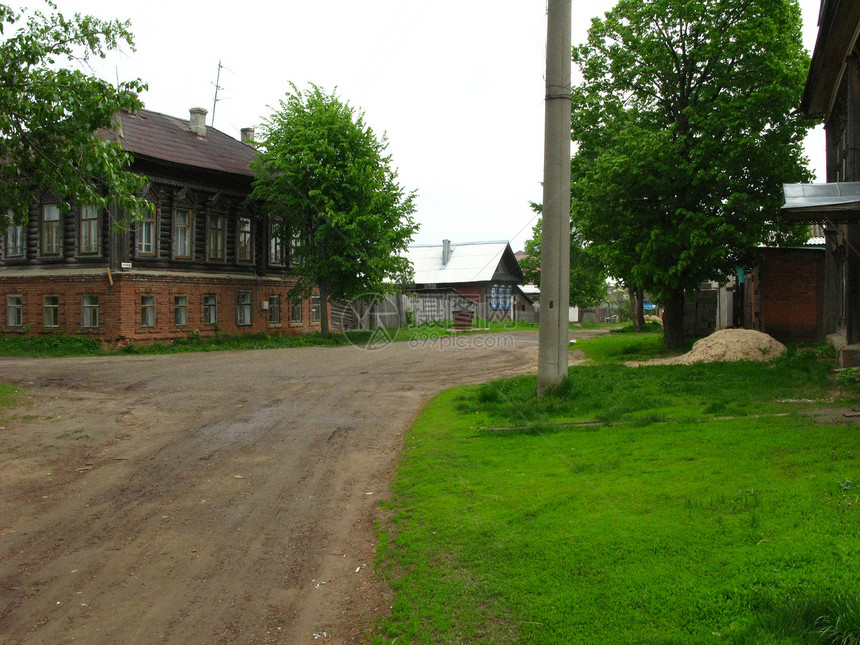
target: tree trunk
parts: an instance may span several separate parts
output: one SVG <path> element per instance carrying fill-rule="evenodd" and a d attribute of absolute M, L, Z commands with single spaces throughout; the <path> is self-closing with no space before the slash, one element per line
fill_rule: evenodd
<path fill-rule="evenodd" d="M 641 311 L 642 307 L 640 292 L 632 286 L 628 286 L 628 293 L 630 301 L 632 319 L 634 332 L 641 332 L 643 327 L 640 321 L 639 311 Z"/>
<path fill-rule="evenodd" d="M 323 280 L 318 283 L 320 306 L 320 312 L 321 334 L 324 338 L 328 338 L 330 335 L 330 331 L 328 311 L 328 292 L 326 282 Z"/>
<path fill-rule="evenodd" d="M 642 288 L 636 288 L 636 296 L 637 308 L 635 314 L 635 320 L 634 327 L 638 322 L 638 330 L 640 331 L 644 330 L 645 326 L 644 303 L 644 292 Z"/>
<path fill-rule="evenodd" d="M 685 296 L 683 290 L 673 294 L 664 304 L 664 312 L 663 316 L 664 330 L 664 347 L 667 349 L 679 349 L 684 347 L 684 328 L 683 330 Z"/>

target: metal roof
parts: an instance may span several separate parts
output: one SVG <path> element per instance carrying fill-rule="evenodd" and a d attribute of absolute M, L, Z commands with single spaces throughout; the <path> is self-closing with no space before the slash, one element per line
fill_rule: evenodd
<path fill-rule="evenodd" d="M 256 155 L 256 149 L 212 127 L 206 126 L 206 137 L 200 137 L 189 129 L 190 121 L 143 109 L 136 113 L 121 112 L 121 129 L 117 132 L 102 130 L 100 136 L 120 143 L 124 149 L 137 157 L 143 157 L 169 163 L 247 176 L 253 176 L 249 163 Z"/>
<path fill-rule="evenodd" d="M 785 203 L 782 208 L 782 214 L 789 219 L 800 221 L 826 220 L 835 221 L 857 221 L 860 217 L 860 182 L 835 182 L 831 183 L 805 184 L 783 184 Z"/>
<path fill-rule="evenodd" d="M 503 242 L 487 242 L 450 244 L 450 258 L 445 265 L 442 261 L 443 245 L 414 245 L 407 248 L 406 256 L 413 266 L 415 284 L 448 284 L 474 282 L 489 282 L 493 280 L 507 251 L 515 264 L 515 259 L 508 243 Z M 522 276 L 512 276 L 521 279 Z"/>

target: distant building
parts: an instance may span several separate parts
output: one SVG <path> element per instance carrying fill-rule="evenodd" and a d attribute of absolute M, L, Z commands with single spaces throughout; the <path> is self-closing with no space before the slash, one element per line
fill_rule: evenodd
<path fill-rule="evenodd" d="M 524 276 L 508 242 L 453 243 L 444 239 L 441 245 L 414 245 L 407 248 L 407 257 L 415 270 L 411 304 L 419 324 L 431 319 L 454 319 L 449 315 L 456 308 L 468 307 L 476 318 L 489 320 L 514 320 L 534 311 L 532 299 L 520 288 Z"/>

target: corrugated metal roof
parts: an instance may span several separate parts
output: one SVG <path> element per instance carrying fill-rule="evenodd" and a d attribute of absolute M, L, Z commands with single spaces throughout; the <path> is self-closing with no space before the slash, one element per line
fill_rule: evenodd
<path fill-rule="evenodd" d="M 801 221 L 811 221 L 819 219 L 824 219 L 836 221 L 856 221 L 860 212 L 860 182 L 834 182 L 830 183 L 802 184 L 783 184 L 785 203 L 782 208 L 782 214 L 789 219 Z"/>
<path fill-rule="evenodd" d="M 480 242 L 474 243 L 451 244 L 451 255 L 446 265 L 442 261 L 442 245 L 414 245 L 407 248 L 406 256 L 412 264 L 414 271 L 414 283 L 419 284 L 447 284 L 471 282 L 491 282 L 506 250 L 510 248 L 507 242 Z"/>
<path fill-rule="evenodd" d="M 100 136 L 119 142 L 125 150 L 135 155 L 170 163 L 246 176 L 253 176 L 249 163 L 256 155 L 256 149 L 207 125 L 205 137 L 200 137 L 189 130 L 189 121 L 147 110 L 141 110 L 134 114 L 121 112 L 121 136 L 115 132 L 101 130 Z"/>
<path fill-rule="evenodd" d="M 810 206 L 818 206 L 833 205 L 860 202 L 860 182 L 834 182 L 830 183 L 800 184 L 783 184 L 785 200 L 784 208 L 798 208 Z"/>

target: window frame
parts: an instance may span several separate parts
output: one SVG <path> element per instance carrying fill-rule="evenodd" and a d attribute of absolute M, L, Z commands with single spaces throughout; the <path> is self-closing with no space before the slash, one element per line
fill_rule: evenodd
<path fill-rule="evenodd" d="M 322 310 L 321 303 L 319 295 L 315 295 L 311 297 L 311 324 L 321 324 Z"/>
<path fill-rule="evenodd" d="M 4 259 L 23 259 L 26 255 L 26 248 L 27 226 L 23 224 L 18 225 L 14 223 L 14 216 L 10 210 L 7 214 L 9 224 L 4 234 L 5 245 L 4 252 Z"/>
<path fill-rule="evenodd" d="M 304 302 L 301 300 L 299 300 L 291 303 L 291 325 L 303 325 L 303 308 Z M 296 317 L 296 312 L 298 312 L 298 317 Z"/>
<path fill-rule="evenodd" d="M 202 300 L 203 304 L 203 325 L 217 325 L 217 294 L 203 294 Z M 209 315 L 210 311 L 212 312 L 211 321 Z M 207 302 L 210 298 L 215 302 Z"/>
<path fill-rule="evenodd" d="M 52 294 L 43 296 L 43 327 L 46 329 L 58 329 L 60 326 L 60 296 Z M 49 299 L 53 301 L 49 304 Z"/>
<path fill-rule="evenodd" d="M 211 213 L 207 215 L 206 224 L 206 256 L 208 261 L 224 262 L 226 258 L 225 239 L 226 241 L 226 219 L 224 215 L 219 213 Z M 213 226 L 213 222 L 217 222 L 218 226 Z M 218 251 L 217 255 L 214 251 Z M 215 240 L 215 245 L 212 244 Z"/>
<path fill-rule="evenodd" d="M 157 312 L 156 308 L 157 304 L 156 296 L 153 294 L 140 294 L 140 315 L 138 319 L 141 328 L 151 329 L 156 327 L 157 323 Z M 146 302 L 147 298 L 150 302 Z"/>
<path fill-rule="evenodd" d="M 59 203 L 47 203 L 42 205 L 40 216 L 40 255 L 46 257 L 61 257 L 63 248 L 63 236 L 62 232 L 63 218 L 59 208 Z M 48 219 L 47 214 L 49 213 L 57 215 Z"/>
<path fill-rule="evenodd" d="M 81 327 L 87 329 L 98 329 L 100 326 L 100 307 L 99 296 L 96 294 L 82 294 L 82 298 L 81 303 L 82 307 L 81 318 Z M 95 304 L 86 302 L 88 298 L 95 298 Z"/>
<path fill-rule="evenodd" d="M 281 236 L 277 234 L 275 223 L 270 220 L 269 227 L 268 262 L 270 266 L 283 267 L 287 266 L 286 250 Z"/>
<path fill-rule="evenodd" d="M 101 209 L 95 206 L 83 205 L 79 206 L 78 223 L 78 255 L 96 256 L 101 254 Z M 85 238 L 89 241 L 89 245 L 85 245 Z M 90 217 L 85 217 L 85 213 L 93 215 Z"/>
<path fill-rule="evenodd" d="M 6 299 L 6 326 L 12 328 L 23 328 L 24 324 L 23 319 L 23 294 L 7 294 Z M 10 322 L 10 313 L 13 311 L 17 311 L 16 319 L 17 323 Z M 18 298 L 18 303 L 14 305 L 11 301 L 12 298 Z"/>
<path fill-rule="evenodd" d="M 300 252 L 301 244 L 301 232 L 293 230 L 290 236 L 289 247 L 289 267 L 297 267 L 302 266 L 303 262 Z"/>
<path fill-rule="evenodd" d="M 192 209 L 188 208 L 174 208 L 171 226 L 171 248 L 172 258 L 176 260 L 193 260 L 194 252 L 194 213 Z M 187 219 L 185 224 L 181 225 L 177 222 L 179 214 L 184 214 Z M 180 248 L 180 231 L 184 232 L 184 248 Z M 187 251 L 184 253 L 179 251 Z"/>
<path fill-rule="evenodd" d="M 236 259 L 237 263 L 248 264 L 253 263 L 254 257 L 253 234 L 253 227 L 252 218 L 245 216 L 238 216 L 236 219 Z"/>
<path fill-rule="evenodd" d="M 253 296 L 251 291 L 246 290 L 236 291 L 236 321 L 237 327 L 247 327 L 252 325 L 253 321 L 252 314 L 253 316 Z M 247 319 L 243 316 L 243 312 L 247 312 Z M 242 301 L 247 296 L 247 302 Z"/>
<path fill-rule="evenodd" d="M 281 299 L 279 295 L 273 294 L 268 296 L 268 324 L 271 326 L 281 326 Z"/>
<path fill-rule="evenodd" d="M 187 327 L 189 323 L 188 310 L 188 305 L 189 299 L 186 294 L 173 295 L 173 322 L 175 327 Z"/>
<path fill-rule="evenodd" d="M 156 207 L 151 210 L 144 211 L 143 216 L 136 224 L 135 229 L 136 233 L 135 252 L 137 257 L 155 257 L 158 252 L 158 240 L 157 236 L 158 212 L 159 209 Z"/>

